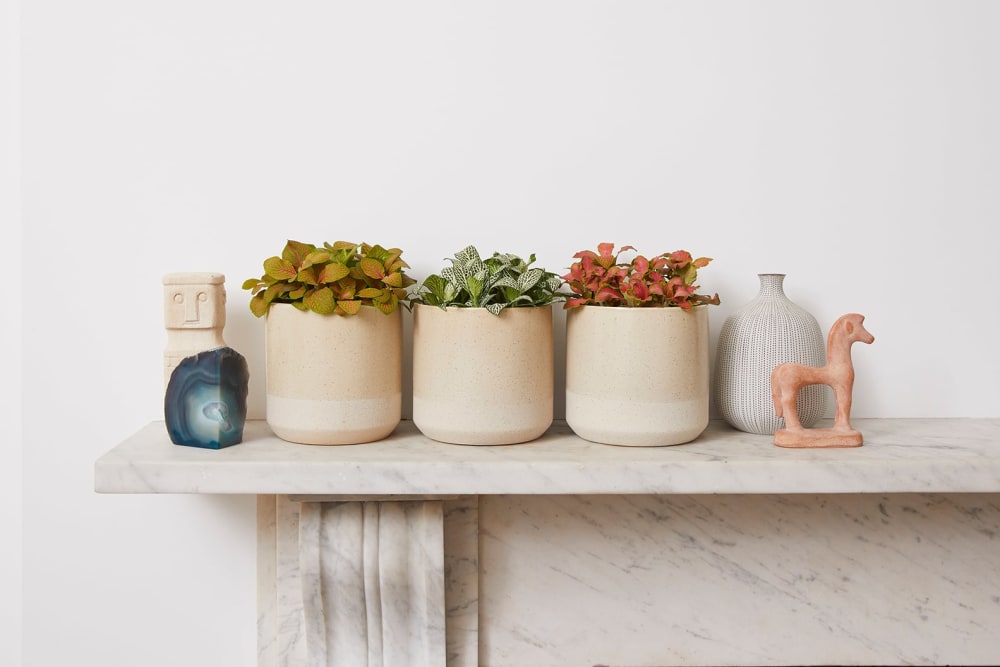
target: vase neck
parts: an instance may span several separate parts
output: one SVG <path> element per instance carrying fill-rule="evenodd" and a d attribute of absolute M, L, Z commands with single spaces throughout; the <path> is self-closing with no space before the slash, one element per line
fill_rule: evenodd
<path fill-rule="evenodd" d="M 760 282 L 760 287 L 758 295 L 759 298 L 784 298 L 783 282 L 786 274 L 758 274 Z"/>

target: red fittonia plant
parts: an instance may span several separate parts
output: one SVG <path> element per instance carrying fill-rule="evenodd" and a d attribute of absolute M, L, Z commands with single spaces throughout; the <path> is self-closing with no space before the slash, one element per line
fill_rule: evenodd
<path fill-rule="evenodd" d="M 720 304 L 718 294 L 711 297 L 695 293 L 699 287 L 695 283 L 698 269 L 706 266 L 711 262 L 710 258 L 693 259 L 689 252 L 682 250 L 647 258 L 639 254 L 629 262 L 619 262 L 620 253 L 636 250 L 631 246 L 624 246 L 615 254 L 613 243 L 600 243 L 597 252 L 587 250 L 576 253 L 573 258 L 578 259 L 563 278 L 577 296 L 568 298 L 563 306 L 567 309 L 584 305 L 642 307 L 679 307 L 686 311 L 699 304 Z"/>

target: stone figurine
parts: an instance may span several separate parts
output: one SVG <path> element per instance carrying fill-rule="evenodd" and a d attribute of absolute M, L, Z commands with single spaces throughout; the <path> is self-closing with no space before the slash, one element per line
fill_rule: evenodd
<path fill-rule="evenodd" d="M 224 286 L 225 278 L 223 274 L 202 272 L 167 273 L 163 278 L 164 292 L 164 317 L 167 334 L 167 345 L 164 351 L 164 387 L 169 382 L 172 372 L 184 358 L 202 351 L 227 346 L 222 336 L 226 320 L 226 295 Z"/>
<path fill-rule="evenodd" d="M 225 302 L 224 275 L 217 273 L 172 273 L 163 277 L 165 323 L 168 339 L 164 355 L 165 383 L 164 413 L 167 430 L 173 444 L 218 449 L 241 442 L 246 419 L 249 372 L 245 357 L 226 345 L 222 333 L 225 323 Z"/>
<path fill-rule="evenodd" d="M 791 363 L 780 364 L 772 371 L 770 380 L 775 413 L 785 419 L 785 428 L 775 432 L 774 444 L 783 447 L 807 448 L 822 447 L 857 447 L 863 444 L 862 434 L 850 426 L 850 415 L 853 387 L 855 376 L 851 355 L 851 347 L 855 342 L 872 343 L 875 337 L 863 327 L 864 315 L 852 313 L 840 317 L 830 329 L 827 341 L 827 362 L 825 366 L 817 367 Z M 816 384 L 825 384 L 832 387 L 836 403 L 835 423 L 832 428 L 804 428 L 799 420 L 796 403 L 799 390 L 803 387 Z"/>

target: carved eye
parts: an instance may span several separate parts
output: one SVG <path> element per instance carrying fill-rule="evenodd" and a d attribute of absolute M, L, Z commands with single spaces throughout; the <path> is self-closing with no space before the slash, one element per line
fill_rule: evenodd
<path fill-rule="evenodd" d="M 173 296 L 173 300 L 175 303 L 180 304 L 184 302 L 184 295 L 181 293 L 175 293 Z"/>
<path fill-rule="evenodd" d="M 206 302 L 208 298 L 207 293 L 205 292 L 198 292 L 197 297 L 198 301 L 202 302 Z"/>

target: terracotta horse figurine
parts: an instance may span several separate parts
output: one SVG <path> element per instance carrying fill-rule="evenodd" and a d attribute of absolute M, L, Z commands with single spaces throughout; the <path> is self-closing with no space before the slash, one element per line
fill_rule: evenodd
<path fill-rule="evenodd" d="M 853 447 L 863 445 L 862 434 L 850 426 L 850 413 L 855 375 L 851 355 L 851 347 L 854 342 L 873 343 L 875 338 L 863 327 L 864 315 L 852 313 L 840 317 L 829 330 L 827 345 L 827 364 L 821 368 L 792 363 L 779 364 L 773 371 L 770 378 L 774 406 L 777 416 L 784 417 L 786 428 L 775 432 L 775 444 L 784 447 Z M 808 429 L 803 427 L 799 421 L 797 409 L 797 396 L 802 387 L 815 384 L 825 384 L 833 387 L 836 403 L 836 414 L 833 429 Z"/>

